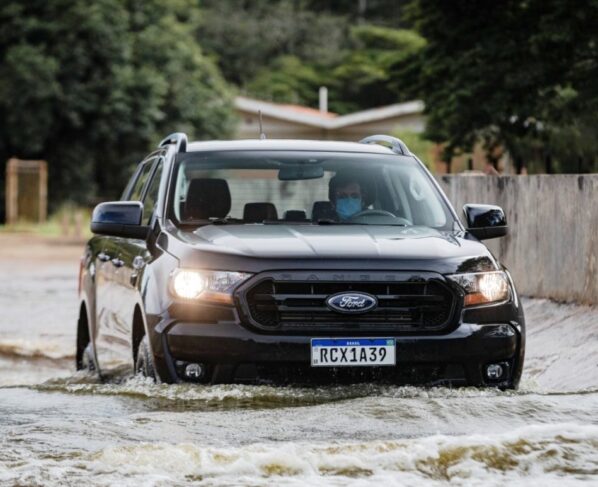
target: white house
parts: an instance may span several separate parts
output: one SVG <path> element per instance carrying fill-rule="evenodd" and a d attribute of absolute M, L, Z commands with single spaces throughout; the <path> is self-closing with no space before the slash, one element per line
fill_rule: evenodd
<path fill-rule="evenodd" d="M 404 129 L 420 133 L 424 130 L 423 101 L 413 101 L 360 111 L 344 115 L 337 115 L 324 109 L 320 110 L 298 105 L 279 104 L 240 96 L 235 99 L 235 107 L 241 121 L 235 136 L 240 139 L 259 137 L 259 111 L 262 115 L 263 129 L 268 138 L 328 139 L 354 141 L 371 134 L 382 133 L 391 133 L 398 129 Z M 321 102 L 321 107 L 325 108 L 326 104 Z"/>
<path fill-rule="evenodd" d="M 258 112 L 261 112 L 263 130 L 268 139 L 308 139 L 357 141 L 369 135 L 378 134 L 392 134 L 398 131 L 409 131 L 421 134 L 425 128 L 424 102 L 417 100 L 364 110 L 344 115 L 338 115 L 327 110 L 327 97 L 325 87 L 320 90 L 320 110 L 300 105 L 274 103 L 241 96 L 235 98 L 234 105 L 240 120 L 236 135 L 237 139 L 251 139 L 258 138 L 260 133 Z M 453 158 L 451 164 L 451 172 L 459 172 L 467 170 L 490 173 L 494 171 L 487 161 L 485 151 L 480 144 L 476 144 L 472 153 L 459 155 Z M 446 173 L 449 168 L 448 164 L 442 160 L 442 147 L 434 144 L 427 158 L 433 165 L 436 173 Z M 499 163 L 502 171 L 510 172 L 508 153 L 504 152 Z"/>

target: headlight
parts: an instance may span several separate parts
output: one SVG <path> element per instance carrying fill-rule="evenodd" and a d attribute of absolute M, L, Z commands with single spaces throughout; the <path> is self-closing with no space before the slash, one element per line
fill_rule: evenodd
<path fill-rule="evenodd" d="M 251 274 L 238 272 L 216 271 L 205 271 L 185 269 L 177 269 L 171 274 L 170 286 L 170 290 L 174 297 L 186 300 L 204 300 L 232 304 L 232 293 L 236 286 L 250 277 Z"/>
<path fill-rule="evenodd" d="M 459 274 L 447 276 L 447 278 L 456 283 L 462 288 L 465 293 L 464 303 L 466 307 L 493 303 L 505 301 L 509 298 L 509 288 L 508 279 L 505 273 L 500 270 L 495 272 L 472 273 L 466 274 Z"/>

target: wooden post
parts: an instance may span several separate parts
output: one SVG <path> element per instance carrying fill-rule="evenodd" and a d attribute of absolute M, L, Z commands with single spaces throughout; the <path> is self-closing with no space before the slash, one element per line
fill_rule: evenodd
<path fill-rule="evenodd" d="M 46 161 L 39 161 L 39 222 L 43 224 L 47 219 L 47 165 Z"/>
<path fill-rule="evenodd" d="M 17 172 L 18 168 L 18 160 L 13 158 L 8 161 L 6 171 L 6 220 L 7 224 L 12 224 L 16 223 L 18 216 L 18 176 Z"/>
<path fill-rule="evenodd" d="M 44 161 L 27 161 L 11 158 L 8 162 L 6 168 L 6 189 L 5 193 L 6 207 L 6 224 L 16 224 L 25 212 L 27 217 L 36 219 L 38 223 L 45 222 L 47 218 L 47 163 Z M 32 174 L 35 178 L 35 185 L 32 193 L 28 192 L 19 195 L 19 178 L 30 179 Z M 26 203 L 23 208 L 19 208 L 19 197 L 21 197 L 21 203 Z M 29 206 L 30 201 L 34 207 Z M 33 207 L 34 212 L 31 211 Z"/>

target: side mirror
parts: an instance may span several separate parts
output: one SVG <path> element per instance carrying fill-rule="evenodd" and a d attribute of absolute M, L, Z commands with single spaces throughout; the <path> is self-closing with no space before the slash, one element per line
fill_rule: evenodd
<path fill-rule="evenodd" d="M 465 204 L 463 209 L 467 222 L 468 231 L 477 238 L 481 240 L 501 237 L 507 235 L 508 228 L 504 211 L 500 207 L 492 205 L 472 204 Z"/>
<path fill-rule="evenodd" d="M 150 230 L 149 226 L 141 225 L 143 213 L 143 203 L 135 201 L 117 201 L 102 203 L 96 206 L 93 212 L 91 224 L 91 231 L 96 234 L 127 238 L 140 239 L 145 240 Z"/>

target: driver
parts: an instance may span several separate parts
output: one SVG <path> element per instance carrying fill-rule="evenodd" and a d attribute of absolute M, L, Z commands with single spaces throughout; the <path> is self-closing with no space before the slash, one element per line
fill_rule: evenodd
<path fill-rule="evenodd" d="M 355 176 L 346 174 L 338 174 L 330 180 L 329 187 L 329 198 L 339 220 L 346 221 L 364 209 L 364 203 L 365 195 L 360 183 Z"/>

